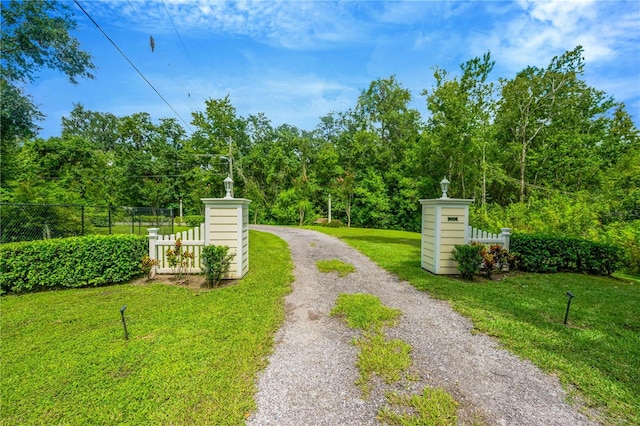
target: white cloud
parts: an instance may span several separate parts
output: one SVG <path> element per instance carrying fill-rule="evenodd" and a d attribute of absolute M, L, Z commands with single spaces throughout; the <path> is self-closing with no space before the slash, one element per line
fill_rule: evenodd
<path fill-rule="evenodd" d="M 111 20 L 113 16 L 125 16 L 125 20 L 112 22 L 117 25 L 152 34 L 168 34 L 177 31 L 190 37 L 218 35 L 248 37 L 261 42 L 277 45 L 290 49 L 322 48 L 325 44 L 363 42 L 370 32 L 369 25 L 357 19 L 353 14 L 361 3 L 357 2 L 289 1 L 262 1 L 258 0 L 236 1 L 200 1 L 166 0 L 162 2 L 153 0 L 141 2 L 125 3 L 120 1 L 100 2 L 89 2 L 89 12 L 101 21 Z"/>
<path fill-rule="evenodd" d="M 578 45 L 582 45 L 587 63 L 613 60 L 629 47 L 630 42 L 637 43 L 638 33 L 638 7 L 633 8 L 633 3 L 620 7 L 624 2 L 600 2 L 589 0 L 564 0 L 542 1 L 523 0 L 518 2 L 520 12 L 512 15 L 510 20 L 504 21 L 494 27 L 494 32 L 487 38 L 474 40 L 474 45 L 491 43 L 485 50 L 491 50 L 496 53 L 498 61 L 509 65 L 510 71 L 517 71 L 528 65 L 545 66 L 552 57 L 572 49 Z"/>

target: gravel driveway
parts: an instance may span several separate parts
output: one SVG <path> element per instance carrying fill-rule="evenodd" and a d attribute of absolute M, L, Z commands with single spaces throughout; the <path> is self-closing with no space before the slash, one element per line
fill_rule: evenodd
<path fill-rule="evenodd" d="M 545 374 L 533 365 L 500 348 L 495 341 L 484 335 L 471 334 L 472 322 L 453 311 L 447 302 L 435 300 L 382 269 L 356 250 L 336 238 L 313 231 L 291 228 L 252 225 L 252 229 L 273 233 L 284 239 L 289 245 L 295 267 L 293 292 L 286 297 L 286 320 L 276 336 L 276 344 L 268 366 L 258 381 L 257 410 L 246 422 L 250 425 L 377 425 L 376 413 L 384 403 L 384 386 L 380 381 L 366 400 L 354 384 L 359 374 L 356 367 L 357 349 L 351 342 L 358 332 L 347 328 L 340 319 L 328 316 L 339 293 L 369 293 L 378 297 L 385 306 L 401 309 L 402 316 L 397 326 L 386 330 L 388 337 L 401 339 L 412 346 L 413 367 L 420 380 L 399 385 L 402 391 L 420 392 L 426 386 L 440 386 L 449 391 L 460 404 L 460 420 L 465 423 L 477 421 L 494 425 L 595 425 L 565 402 L 565 394 L 556 378 Z M 315 264 L 318 260 L 335 258 L 355 266 L 356 272 L 339 279 L 337 273 L 319 273 Z"/>

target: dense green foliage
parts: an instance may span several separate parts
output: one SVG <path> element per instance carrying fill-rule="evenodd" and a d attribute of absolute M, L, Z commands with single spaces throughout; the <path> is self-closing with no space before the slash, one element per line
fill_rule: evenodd
<path fill-rule="evenodd" d="M 362 252 L 384 268 L 434 297 L 450 301 L 455 309 L 471 318 L 476 330 L 496 337 L 504 347 L 533 362 L 544 370 L 557 375 L 572 396 L 599 412 L 603 424 L 640 424 L 640 418 L 637 408 L 640 404 L 640 282 L 589 275 L 568 273 L 548 274 L 517 274 L 496 282 L 470 282 L 429 274 L 420 268 L 420 234 L 399 231 L 351 229 L 345 228 L 332 229 L 319 227 L 314 229 L 339 237 Z M 567 302 L 567 290 L 574 294 L 568 326 L 562 324 Z"/>
<path fill-rule="evenodd" d="M 516 256 L 517 268 L 522 271 L 543 273 L 556 272 L 574 272 L 601 275 L 610 275 L 620 267 L 620 256 L 618 247 L 576 238 L 561 237 L 538 234 L 514 234 L 511 239 L 511 253 Z"/>
<path fill-rule="evenodd" d="M 472 279 L 474 275 L 478 274 L 483 259 L 481 255 L 482 246 L 478 245 L 470 244 L 468 245 L 456 245 L 452 253 L 452 259 L 456 261 L 461 274 L 464 279 Z"/>
<path fill-rule="evenodd" d="M 189 135 L 175 119 L 154 120 L 146 111 L 119 117 L 107 112 L 90 111 L 78 104 L 62 122 L 62 135 L 45 140 L 23 137 L 15 147 L 0 189 L 0 200 L 13 202 L 64 203 L 166 207 L 177 207 L 182 202 L 185 217 L 204 213 L 200 198 L 224 196 L 223 180 L 230 171 L 233 176 L 235 197 L 250 198 L 251 222 L 303 225 L 328 217 L 329 196 L 332 202 L 332 224 L 416 231 L 420 230 L 420 199 L 440 196 L 438 183 L 444 175 L 451 181 L 449 196 L 476 199 L 472 225 L 494 232 L 497 224 L 520 232 L 542 232 L 615 244 L 624 249 L 626 269 L 638 271 L 640 262 L 640 134 L 624 106 L 585 82 L 583 51 L 581 46 L 551 59 L 547 68 L 527 67 L 512 78 L 491 82 L 494 63 L 489 53 L 462 63 L 458 74 L 435 67 L 435 85 L 421 92 L 426 98 L 423 121 L 420 111 L 410 106 L 413 95 L 393 76 L 372 81 L 349 110 L 324 115 L 313 130 L 302 130 L 287 124 L 274 127 L 264 114 L 239 117 L 229 97 L 207 100 L 202 111 L 192 112 L 193 134 Z"/>
<path fill-rule="evenodd" d="M 50 288 L 94 286 L 124 282 L 143 273 L 141 260 L 148 251 L 147 238 L 129 235 L 112 235 L 108 236 L 90 236 L 4 244 L 0 246 L 0 292 L 25 292 Z"/>
<path fill-rule="evenodd" d="M 0 327 L 2 331 L 0 389 L 0 425 L 71 425 L 94 424 L 167 425 L 240 425 L 256 407 L 254 399 L 258 372 L 264 369 L 273 347 L 275 334 L 285 317 L 284 297 L 291 289 L 293 264 L 285 242 L 270 234 L 251 231 L 251 269 L 237 285 L 212 290 L 191 290 L 181 286 L 161 284 L 156 281 L 143 285 L 127 284 L 115 286 L 4 296 L 0 297 Z M 125 341 L 119 310 L 123 305 L 130 338 Z"/>
<path fill-rule="evenodd" d="M 203 272 L 208 284 L 212 286 L 217 286 L 226 273 L 228 272 L 234 255 L 228 253 L 228 246 L 220 246 L 210 245 L 203 247 L 201 254 L 201 261 Z"/>
<path fill-rule="evenodd" d="M 34 81 L 37 73 L 41 68 L 48 68 L 60 71 L 66 75 L 71 83 L 77 83 L 77 77 L 93 78 L 91 71 L 95 68 L 88 53 L 80 50 L 78 41 L 69 34 L 76 26 L 69 5 L 52 0 L 43 0 L 21 1 L 12 0 L 0 4 L 1 21 L 0 30 L 0 37 L 2 44 L 0 51 L 0 123 L 0 156 L 3 160 L 3 172 L 0 176 L 0 184 L 14 177 L 12 173 L 16 164 L 13 157 L 19 148 L 20 139 L 34 137 L 39 129 L 36 122 L 44 117 L 33 100 L 22 88 L 25 83 Z"/>

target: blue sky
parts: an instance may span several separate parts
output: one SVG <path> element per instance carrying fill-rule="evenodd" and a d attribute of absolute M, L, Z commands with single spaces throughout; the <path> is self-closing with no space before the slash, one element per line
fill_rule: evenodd
<path fill-rule="evenodd" d="M 264 112 L 274 126 L 286 123 L 311 131 L 326 113 L 353 108 L 360 93 L 374 80 L 392 75 L 413 94 L 412 105 L 427 119 L 426 99 L 419 93 L 434 86 L 433 67 L 439 67 L 457 75 L 461 63 L 490 51 L 496 63 L 491 79 L 510 78 L 528 65 L 546 67 L 553 57 L 582 44 L 585 52 L 587 83 L 625 103 L 636 124 L 640 124 L 640 1 L 383 1 L 192 1 L 188 0 L 120 1 L 78 0 L 82 6 L 138 68 L 178 114 L 158 96 L 75 4 L 68 2 L 77 19 L 78 28 L 74 33 L 84 50 L 90 52 L 97 67 L 95 80 L 82 79 L 78 85 L 71 85 L 61 73 L 43 70 L 35 83 L 26 88 L 47 117 L 40 137 L 59 136 L 61 117 L 68 115 L 76 102 L 90 110 L 125 115 L 147 111 L 153 118 L 176 117 L 189 132 L 192 111 L 203 110 L 205 99 L 229 96 L 240 117 Z M 155 40 L 155 50 L 151 51 L 150 36 Z"/>

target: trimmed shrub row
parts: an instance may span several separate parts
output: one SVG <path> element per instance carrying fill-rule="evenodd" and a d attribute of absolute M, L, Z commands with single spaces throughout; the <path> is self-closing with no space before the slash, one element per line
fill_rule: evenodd
<path fill-rule="evenodd" d="M 621 254 L 618 247 L 577 238 L 572 238 L 539 234 L 515 234 L 511 236 L 510 251 L 517 258 L 517 269 L 528 272 L 546 273 L 561 272 L 572 272 L 587 273 L 597 275 L 610 275 L 621 266 Z"/>
<path fill-rule="evenodd" d="M 14 243 L 0 245 L 0 294 L 8 292 L 26 292 L 49 288 L 95 286 L 124 282 L 142 274 L 141 258 L 148 253 L 148 238 L 132 235 L 113 235 L 101 236 L 89 236 Z"/>

